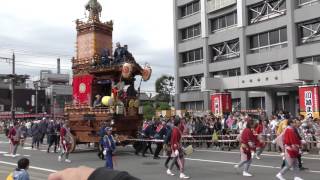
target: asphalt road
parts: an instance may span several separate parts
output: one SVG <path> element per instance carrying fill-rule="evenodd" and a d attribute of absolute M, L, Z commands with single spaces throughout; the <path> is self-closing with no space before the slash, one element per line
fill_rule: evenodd
<path fill-rule="evenodd" d="M 271 180 L 276 179 L 275 174 L 279 171 L 279 167 L 281 163 L 281 157 L 276 153 L 266 153 L 262 156 L 263 160 L 254 160 L 253 165 L 250 171 L 255 177 L 246 178 L 237 173 L 232 166 L 240 160 L 239 153 L 236 151 L 229 152 L 225 151 L 217 151 L 212 148 L 210 149 L 199 149 L 186 159 L 186 174 L 191 176 L 192 179 L 197 180 L 243 180 L 247 179 L 258 180 Z M 16 161 L 23 156 L 28 157 L 31 161 L 31 167 L 29 171 L 32 180 L 45 180 L 50 173 L 70 167 L 76 167 L 82 165 L 88 166 L 94 168 L 104 166 L 104 161 L 98 159 L 95 152 L 83 146 L 77 152 L 70 155 L 71 163 L 62 163 L 57 161 L 58 154 L 45 152 L 46 147 L 42 145 L 41 150 L 31 150 L 29 145 L 27 143 L 24 149 L 20 147 L 18 151 L 19 157 L 13 158 L 7 156 L 8 148 L 7 140 L 2 136 L 0 136 L 0 179 L 3 180 L 15 167 Z M 133 175 L 144 180 L 174 180 L 178 179 L 177 176 L 171 177 L 167 176 L 165 172 L 167 170 L 163 167 L 164 159 L 158 160 L 153 160 L 151 156 L 144 158 L 143 157 L 134 155 L 132 147 L 127 147 L 123 148 L 119 147 L 117 153 L 116 158 L 115 169 L 127 171 Z M 320 180 L 320 156 L 316 155 L 305 155 L 303 160 L 306 167 L 311 168 L 307 171 L 301 172 L 301 176 L 306 180 Z M 290 172 L 286 177 L 289 179 L 293 179 L 293 174 Z M 177 174 L 177 170 L 173 171 Z"/>

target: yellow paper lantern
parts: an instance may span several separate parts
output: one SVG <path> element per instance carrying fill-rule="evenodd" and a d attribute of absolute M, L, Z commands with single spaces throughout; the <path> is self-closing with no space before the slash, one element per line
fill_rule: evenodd
<path fill-rule="evenodd" d="M 132 98 L 129 102 L 129 106 L 130 108 L 134 107 L 134 104 L 135 102 Z"/>
<path fill-rule="evenodd" d="M 111 97 L 109 96 L 104 96 L 102 99 L 102 104 L 106 106 L 109 106 L 110 101 Z"/>
<path fill-rule="evenodd" d="M 135 108 L 139 108 L 140 103 L 138 99 L 136 101 L 135 99 L 134 106 Z"/>

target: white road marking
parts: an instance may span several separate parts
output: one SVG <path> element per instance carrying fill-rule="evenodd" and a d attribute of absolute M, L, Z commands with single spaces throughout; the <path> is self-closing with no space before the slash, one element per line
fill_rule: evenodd
<path fill-rule="evenodd" d="M 186 160 L 193 161 L 205 162 L 212 163 L 224 164 L 231 165 L 235 165 L 239 163 L 237 162 L 233 162 L 221 161 L 209 160 L 199 159 L 189 158 L 185 158 Z M 251 164 L 251 166 L 256 167 L 264 168 L 275 169 L 280 169 L 280 167 L 275 166 L 263 165 L 255 164 Z M 310 170 L 305 171 L 308 172 L 313 173 L 320 174 L 320 171 Z M 163 158 L 167 158 L 167 156 L 159 156 Z M 128 154 L 132 154 L 132 155 L 135 153 L 126 153 Z M 218 152 L 220 152 L 219 150 Z"/>
<path fill-rule="evenodd" d="M 56 170 L 43 168 L 32 166 L 30 166 L 29 169 L 31 169 L 43 171 L 54 173 L 58 171 Z M 13 166 L 17 166 L 17 164 L 9 162 L 1 161 L 0 160 L 0 164 L 10 165 Z"/>
<path fill-rule="evenodd" d="M 22 155 L 18 154 L 14 155 L 10 154 L 6 153 L 8 154 L 3 154 L 3 156 L 8 157 L 18 157 Z"/>
<path fill-rule="evenodd" d="M 9 152 L 0 151 L 0 154 L 7 154 Z"/>
<path fill-rule="evenodd" d="M 195 161 L 205 162 L 216 163 L 223 164 L 234 165 L 238 164 L 237 162 L 233 162 L 219 161 L 210 160 L 198 159 L 189 158 L 185 158 L 186 160 Z M 257 167 L 265 168 L 274 169 L 280 169 L 280 167 L 275 166 L 261 165 L 253 164 L 250 166 Z M 307 172 L 315 173 L 320 174 L 320 171 L 308 170 Z"/>
<path fill-rule="evenodd" d="M 206 150 L 195 150 L 197 153 L 197 151 L 200 152 L 209 152 L 218 153 L 233 154 L 239 154 L 239 152 L 227 151 L 222 151 Z M 320 160 L 320 156 L 318 155 L 313 155 L 315 156 L 311 157 L 302 156 L 302 159 L 315 160 Z M 273 157 L 281 157 L 281 155 L 280 154 L 272 153 L 274 154 L 267 153 L 269 154 L 263 153 L 262 156 Z M 319 158 L 314 158 L 317 157 Z"/>

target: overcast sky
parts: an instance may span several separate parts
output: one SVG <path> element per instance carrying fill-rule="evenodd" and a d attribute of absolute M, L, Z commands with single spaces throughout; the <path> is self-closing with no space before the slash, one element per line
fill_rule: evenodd
<path fill-rule="evenodd" d="M 46 69 L 51 68 L 55 73 L 56 61 L 59 56 L 62 60 L 62 72 L 67 73 L 71 73 L 71 57 L 75 55 L 75 43 L 76 33 L 74 20 L 85 18 L 85 12 L 84 5 L 90 0 L 1 0 L 0 23 L 0 56 L 10 57 L 13 49 L 15 51 L 17 63 L 17 73 L 22 74 L 29 74 L 35 77 L 39 76 L 40 69 Z M 114 20 L 114 24 L 113 41 L 129 45 L 129 49 L 140 63 L 149 62 L 153 68 L 153 75 L 150 81 L 142 85 L 143 90 L 154 91 L 154 81 L 162 74 L 173 74 L 174 69 L 173 46 L 172 0 L 97 0 L 102 4 L 103 10 L 101 19 L 104 21 Z M 0 68 L 1 74 L 6 73 L 10 73 L 11 69 L 9 64 L 0 60 Z"/>

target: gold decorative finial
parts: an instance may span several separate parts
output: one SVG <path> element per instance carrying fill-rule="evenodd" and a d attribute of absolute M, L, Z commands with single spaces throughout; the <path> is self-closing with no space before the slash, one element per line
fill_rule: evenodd
<path fill-rule="evenodd" d="M 89 16 L 88 21 L 91 22 L 100 22 L 99 16 L 100 17 L 102 11 L 102 7 L 100 3 L 96 0 L 90 0 L 85 7 L 88 12 L 89 10 Z"/>

